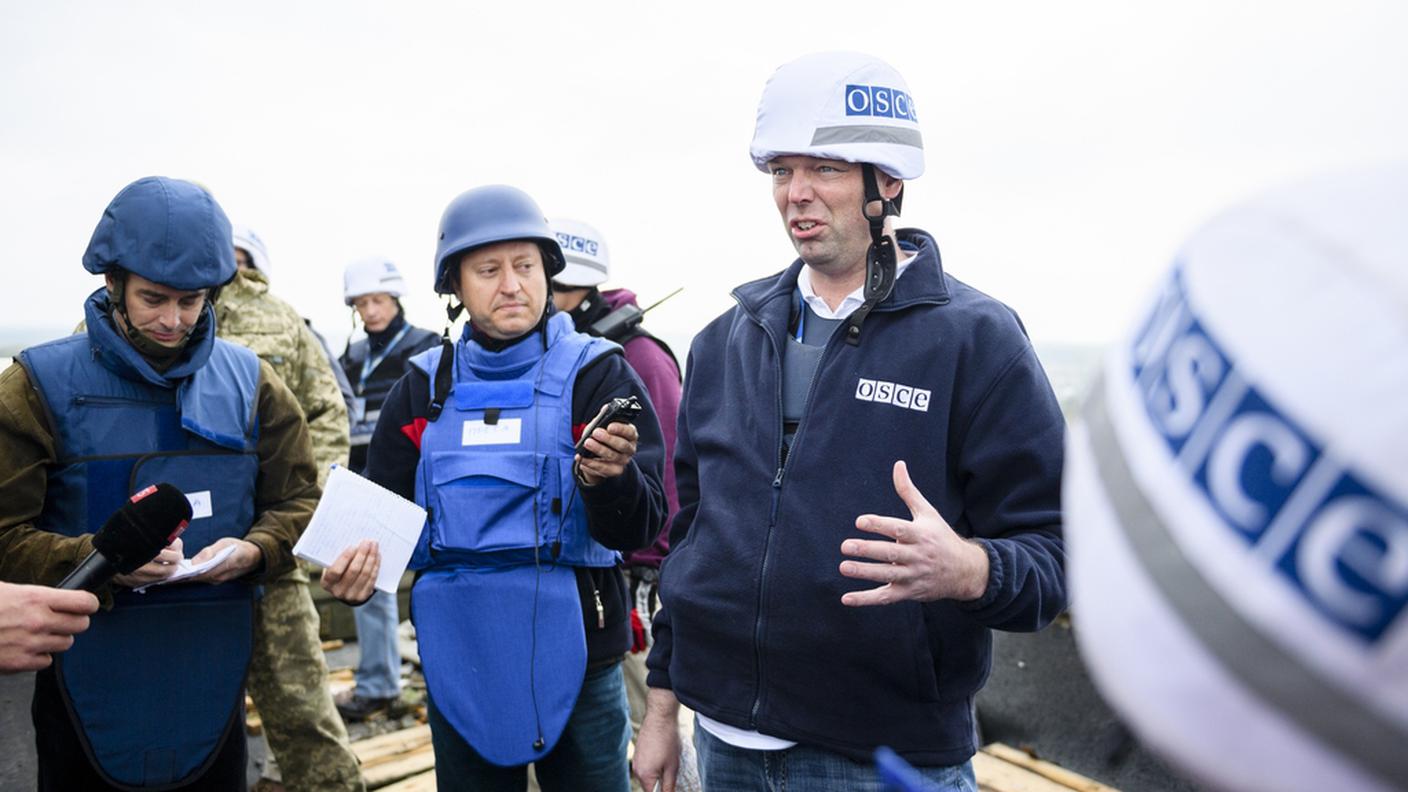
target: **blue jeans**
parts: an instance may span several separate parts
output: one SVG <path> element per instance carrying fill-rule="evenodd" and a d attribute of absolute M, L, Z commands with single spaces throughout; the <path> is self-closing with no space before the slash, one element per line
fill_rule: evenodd
<path fill-rule="evenodd" d="M 785 750 L 767 751 L 744 749 L 726 743 L 699 726 L 696 718 L 694 737 L 701 781 L 705 792 L 714 790 L 772 792 L 805 792 L 843 789 L 849 792 L 886 792 L 873 763 L 855 761 L 833 752 L 801 744 Z M 934 792 L 978 792 L 971 761 L 957 766 L 916 768 L 919 773 L 933 784 Z"/>
<path fill-rule="evenodd" d="M 363 697 L 381 699 L 399 696 L 399 680 L 401 663 L 396 631 L 399 622 L 396 596 L 377 590 L 368 602 L 353 609 L 360 657 L 355 676 L 355 693 Z"/>
<path fill-rule="evenodd" d="M 626 752 L 631 735 L 628 707 L 621 664 L 614 664 L 587 672 L 578 699 L 562 735 L 554 749 L 534 765 L 536 777 L 543 792 L 628 792 L 629 786 Z M 527 766 L 502 767 L 491 764 L 478 755 L 438 711 L 431 698 L 428 709 L 436 768 L 437 789 L 441 792 L 460 790 L 479 792 L 521 792 L 527 788 Z"/>

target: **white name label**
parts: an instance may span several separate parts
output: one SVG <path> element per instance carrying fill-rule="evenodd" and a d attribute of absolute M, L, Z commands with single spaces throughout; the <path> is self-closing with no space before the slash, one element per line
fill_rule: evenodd
<path fill-rule="evenodd" d="M 211 495 L 211 491 L 207 490 L 205 491 L 187 493 L 186 496 L 192 508 L 192 520 L 211 517 L 213 513 Z"/>
<path fill-rule="evenodd" d="M 497 424 L 487 424 L 481 420 L 468 420 L 464 422 L 462 430 L 462 445 L 467 446 L 482 445 L 519 444 L 521 440 L 521 427 L 522 419 L 518 418 L 501 419 Z"/>

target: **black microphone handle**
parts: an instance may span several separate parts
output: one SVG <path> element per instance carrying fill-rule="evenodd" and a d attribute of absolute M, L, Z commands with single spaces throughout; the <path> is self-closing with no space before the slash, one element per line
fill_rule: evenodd
<path fill-rule="evenodd" d="M 83 561 L 58 584 L 57 588 L 65 590 L 83 590 L 94 592 L 110 580 L 117 573 L 117 568 L 104 556 L 98 550 L 93 550 Z"/>

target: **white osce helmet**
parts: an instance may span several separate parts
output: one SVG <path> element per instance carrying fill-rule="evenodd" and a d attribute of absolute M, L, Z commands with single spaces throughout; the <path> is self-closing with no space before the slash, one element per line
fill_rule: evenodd
<path fill-rule="evenodd" d="M 356 298 L 364 295 L 376 293 L 387 293 L 397 299 L 407 292 L 405 281 L 392 261 L 383 257 L 371 257 L 355 261 L 346 266 L 344 273 L 344 300 L 346 305 L 352 305 Z"/>
<path fill-rule="evenodd" d="M 232 235 L 233 247 L 245 250 L 249 255 L 253 266 L 267 277 L 271 274 L 266 246 L 260 237 L 249 226 L 235 225 L 232 229 Z"/>
<path fill-rule="evenodd" d="M 1271 193 L 1220 215 L 1193 235 L 1178 254 L 1157 297 L 1133 330 L 1109 352 L 1099 381 L 1068 437 L 1063 497 L 1076 634 L 1098 687 L 1143 739 L 1207 784 L 1239 790 L 1408 790 L 1408 497 L 1408 227 L 1408 164 L 1323 178 Z"/>
<path fill-rule="evenodd" d="M 548 222 L 559 243 L 566 261 L 564 269 L 552 278 L 554 283 L 573 288 L 596 286 L 607 280 L 609 273 L 609 251 L 604 238 L 596 228 L 584 222 L 566 218 L 554 218 Z"/>
<path fill-rule="evenodd" d="M 896 179 L 907 180 L 919 177 L 924 172 L 923 143 L 912 96 L 905 81 L 895 69 L 873 56 L 850 52 L 827 52 L 807 55 L 779 67 L 768 81 L 759 104 L 754 135 L 749 152 L 757 168 L 767 172 L 768 162 L 779 156 L 800 155 L 874 165 Z"/>

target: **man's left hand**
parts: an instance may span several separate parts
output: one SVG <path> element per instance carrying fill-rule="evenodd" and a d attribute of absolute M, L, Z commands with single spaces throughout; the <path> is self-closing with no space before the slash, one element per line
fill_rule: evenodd
<path fill-rule="evenodd" d="M 246 540 L 226 537 L 207 546 L 191 559 L 192 564 L 199 564 L 222 550 L 227 546 L 235 546 L 234 551 L 218 565 L 192 578 L 190 580 L 215 584 L 227 582 L 244 576 L 260 568 L 262 561 L 262 552 L 258 546 Z"/>
<path fill-rule="evenodd" d="M 990 568 L 987 553 L 981 546 L 959 536 L 912 483 L 904 461 L 896 461 L 893 471 L 894 488 L 911 512 L 911 520 L 868 514 L 857 517 L 856 528 L 885 536 L 895 541 L 848 539 L 841 544 L 842 554 L 871 560 L 879 563 L 864 563 L 847 559 L 840 564 L 840 573 L 846 576 L 885 584 L 874 589 L 845 593 L 841 603 L 850 606 L 884 605 L 907 600 L 926 602 L 942 599 L 969 601 L 979 599 L 986 590 Z"/>
<path fill-rule="evenodd" d="M 606 479 L 621 475 L 637 450 L 638 432 L 634 425 L 627 423 L 612 423 L 605 427 L 597 427 L 584 444 L 585 448 L 595 454 L 596 458 L 587 458 L 578 453 L 576 460 L 578 474 L 585 486 L 594 486 Z M 604 404 L 602 412 L 608 408 Z"/>

